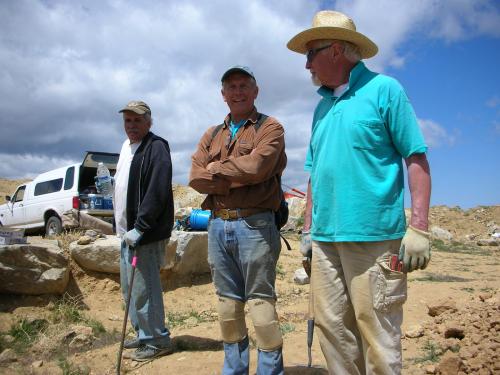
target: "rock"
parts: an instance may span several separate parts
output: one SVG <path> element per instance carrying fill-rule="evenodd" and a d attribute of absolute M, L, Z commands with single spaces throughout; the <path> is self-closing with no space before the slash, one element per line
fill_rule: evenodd
<path fill-rule="evenodd" d="M 98 238 L 106 238 L 106 235 L 102 233 L 102 231 L 98 229 L 90 229 L 85 231 L 85 236 L 87 236 L 94 240 Z"/>
<path fill-rule="evenodd" d="M 430 232 L 433 238 L 439 239 L 445 241 L 450 241 L 453 239 L 453 235 L 447 230 L 436 226 L 432 226 L 430 230 Z"/>
<path fill-rule="evenodd" d="M 493 297 L 493 293 L 483 292 L 479 294 L 479 299 L 484 302 L 485 301 Z"/>
<path fill-rule="evenodd" d="M 43 366 L 43 360 L 36 360 L 38 361 L 34 361 L 32 364 L 32 367 L 35 368 L 39 368 Z"/>
<path fill-rule="evenodd" d="M 446 328 L 444 332 L 444 337 L 447 338 L 456 338 L 461 340 L 465 337 L 464 328 L 459 325 L 458 323 L 454 322 L 450 322 L 446 324 Z"/>
<path fill-rule="evenodd" d="M 473 241 L 480 236 L 477 234 L 468 234 L 464 236 L 467 241 Z"/>
<path fill-rule="evenodd" d="M 69 342 L 69 348 L 74 350 L 78 350 L 88 348 L 91 346 L 95 338 L 91 327 L 79 325 L 72 325 L 62 336 L 62 342 Z"/>
<path fill-rule="evenodd" d="M 444 375 L 457 375 L 461 369 L 463 365 L 463 363 L 459 356 L 455 353 L 447 351 L 442 357 L 438 365 L 439 374 Z"/>
<path fill-rule="evenodd" d="M 81 245 L 77 242 L 70 243 L 70 253 L 74 260 L 81 266 L 89 270 L 108 273 L 119 274 L 120 270 L 119 264 L 121 240 L 116 236 L 110 235 L 103 239 L 97 239 L 93 242 L 86 245 Z"/>
<path fill-rule="evenodd" d="M 64 251 L 60 248 L 57 241 L 51 240 L 32 239 L 29 244 L 21 244 L 0 246 L 0 293 L 28 294 L 32 295 L 49 294 L 62 294 L 66 289 L 69 279 L 69 261 L 67 256 Z"/>
<path fill-rule="evenodd" d="M 422 337 L 424 334 L 424 330 L 422 326 L 418 325 L 411 327 L 410 330 L 409 330 L 405 332 L 405 336 L 409 338 L 415 338 Z"/>
<path fill-rule="evenodd" d="M 78 245 L 86 245 L 90 244 L 93 240 L 91 237 L 84 235 L 79 238 L 77 242 Z"/>
<path fill-rule="evenodd" d="M 476 242 L 477 245 L 480 246 L 499 246 L 500 241 L 494 238 L 490 238 L 492 239 L 481 239 Z"/>
<path fill-rule="evenodd" d="M 200 208 L 202 203 L 205 198 L 205 195 L 199 193 L 190 187 L 188 186 L 184 186 L 175 184 L 173 185 L 174 205 L 174 209 L 176 210 L 182 207 L 187 207 Z"/>
<path fill-rule="evenodd" d="M 296 284 L 303 285 L 311 283 L 309 277 L 306 272 L 303 268 L 300 268 L 295 271 L 293 279 Z"/>
<path fill-rule="evenodd" d="M 427 306 L 428 310 L 428 314 L 433 317 L 438 316 L 447 311 L 455 312 L 457 311 L 456 302 L 450 299 L 444 299 L 446 300 L 441 300 L 429 305 L 429 303 Z"/>
<path fill-rule="evenodd" d="M 11 349 L 4 349 L 0 354 L 0 364 L 6 364 L 14 362 L 17 362 L 17 356 L 15 352 Z"/>
<path fill-rule="evenodd" d="M 429 365 L 425 367 L 425 373 L 428 374 L 436 374 L 437 368 L 436 370 L 436 366 L 432 365 Z"/>
<path fill-rule="evenodd" d="M 196 317 L 192 316 L 185 320 L 185 325 L 186 323 L 187 327 L 192 328 L 198 326 L 198 321 Z"/>
<path fill-rule="evenodd" d="M 169 242 L 167 245 L 165 263 L 162 269 L 168 272 L 170 275 L 175 274 L 175 276 L 181 278 L 186 277 L 190 277 L 197 274 L 202 274 L 211 272 L 208 263 L 208 233 L 205 231 L 173 231 Z"/>

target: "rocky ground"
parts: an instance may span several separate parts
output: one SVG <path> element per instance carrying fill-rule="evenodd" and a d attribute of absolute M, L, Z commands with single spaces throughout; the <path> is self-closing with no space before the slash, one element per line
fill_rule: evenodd
<path fill-rule="evenodd" d="M 404 307 L 405 312 L 403 330 L 406 334 L 403 340 L 404 374 L 500 374 L 499 344 L 500 316 L 500 274 L 499 247 L 492 240 L 484 246 L 477 245 L 483 239 L 491 240 L 500 220 L 500 206 L 476 208 L 464 211 L 458 208 L 433 207 L 430 215 L 435 234 L 431 264 L 427 269 L 409 275 L 409 298 Z M 0 295 L 0 374 L 114 374 L 123 314 L 118 277 L 105 274 L 86 271 L 73 262 L 70 286 L 66 297 Z M 138 364 L 125 360 L 122 367 L 123 373 L 132 374 L 194 373 L 201 374 L 219 374 L 223 356 L 215 308 L 216 298 L 209 275 L 195 277 L 187 283 L 180 283 L 165 277 L 163 281 L 166 316 L 172 333 L 175 350 L 173 354 L 145 364 Z M 284 355 L 287 374 L 327 374 L 317 339 L 313 343 L 313 368 L 307 369 L 306 320 L 309 286 L 294 284 L 293 273 L 300 267 L 301 257 L 298 251 L 298 235 L 288 233 L 293 251 L 283 250 L 277 269 L 278 309 L 284 340 Z M 255 371 L 256 355 L 252 349 L 251 371 Z M 38 335 L 32 334 L 33 328 L 41 328 Z M 23 342 L 22 337 L 33 338 Z"/>

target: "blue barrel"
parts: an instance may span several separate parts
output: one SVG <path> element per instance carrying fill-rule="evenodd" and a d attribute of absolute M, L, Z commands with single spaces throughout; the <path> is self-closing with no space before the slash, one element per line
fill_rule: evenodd
<path fill-rule="evenodd" d="M 193 209 L 190 215 L 189 220 L 189 225 L 192 230 L 207 230 L 208 226 L 209 218 L 210 220 L 211 211 L 209 210 Z"/>

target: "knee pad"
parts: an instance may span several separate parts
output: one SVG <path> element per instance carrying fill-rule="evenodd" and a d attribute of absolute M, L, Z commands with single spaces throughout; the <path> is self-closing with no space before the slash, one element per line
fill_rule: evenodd
<path fill-rule="evenodd" d="M 283 342 L 277 314 L 275 308 L 275 301 L 271 299 L 252 299 L 248 301 L 250 315 L 252 319 L 255 330 L 257 345 L 258 349 L 265 351 L 273 351 L 282 347 Z"/>
<path fill-rule="evenodd" d="M 244 303 L 230 298 L 219 296 L 218 307 L 219 323 L 220 323 L 222 339 L 225 343 L 236 343 L 242 341 L 247 335 L 247 330 L 245 322 L 244 307 Z"/>

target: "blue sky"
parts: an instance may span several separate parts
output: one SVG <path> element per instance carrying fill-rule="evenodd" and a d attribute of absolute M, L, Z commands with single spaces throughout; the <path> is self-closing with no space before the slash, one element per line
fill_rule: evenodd
<path fill-rule="evenodd" d="M 186 184 L 191 156 L 203 131 L 210 126 L 221 122 L 228 109 L 220 96 L 220 76 L 229 66 L 241 64 L 250 66 L 256 75 L 260 90 L 256 105 L 260 111 L 277 117 L 285 127 L 289 163 L 283 179 L 285 184 L 304 189 L 308 178 L 302 168 L 310 132 L 312 113 L 319 98 L 304 67 L 305 57 L 286 50 L 286 42 L 298 32 L 310 26 L 313 15 L 320 9 L 336 9 L 351 16 L 359 29 L 379 45 L 379 54 L 365 62 L 369 68 L 395 77 L 403 84 L 411 100 L 428 145 L 433 182 L 432 203 L 467 208 L 479 205 L 500 204 L 500 86 L 498 70 L 500 63 L 500 2 L 496 0 L 340 0 L 336 1 L 286 0 L 213 0 L 207 3 L 195 0 L 142 1 L 124 0 L 20 0 L 0 2 L 0 114 L 0 178 L 25 178 L 81 160 L 86 149 L 118 152 L 124 137 L 121 118 L 117 111 L 131 99 L 143 99 L 152 107 L 154 122 L 153 131 L 170 141 L 174 165 L 174 182 Z"/>

